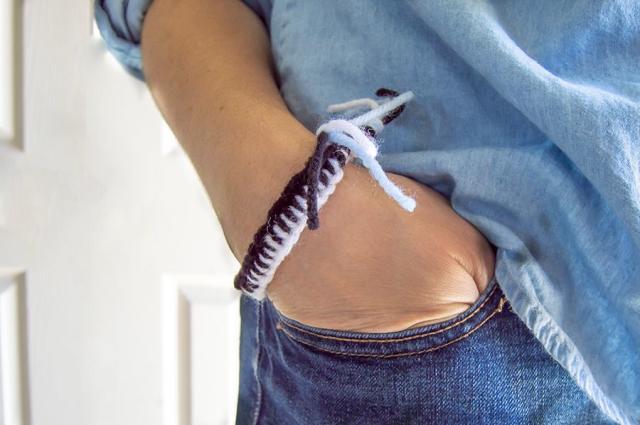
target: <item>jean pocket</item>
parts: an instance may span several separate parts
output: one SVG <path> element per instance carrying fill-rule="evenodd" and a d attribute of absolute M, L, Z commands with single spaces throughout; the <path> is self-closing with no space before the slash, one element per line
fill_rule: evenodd
<path fill-rule="evenodd" d="M 481 327 L 495 315 L 503 310 L 506 300 L 497 282 L 494 277 L 473 305 L 455 317 L 446 321 L 401 331 L 382 333 L 370 333 L 343 331 L 313 327 L 288 318 L 278 311 L 272 303 L 267 300 L 267 309 L 273 318 L 279 332 L 295 342 L 308 348 L 335 355 L 358 357 L 385 358 L 393 358 L 427 353 L 444 348 L 464 339 Z"/>

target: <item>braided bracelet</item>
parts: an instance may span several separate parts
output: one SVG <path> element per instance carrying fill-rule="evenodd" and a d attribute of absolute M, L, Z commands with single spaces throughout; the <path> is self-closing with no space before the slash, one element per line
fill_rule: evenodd
<path fill-rule="evenodd" d="M 400 95 L 396 92 L 388 89 L 378 89 L 376 95 L 387 99 L 382 104 L 372 99 L 358 99 L 329 107 L 328 112 L 336 112 L 363 107 L 370 107 L 369 111 L 350 120 L 334 119 L 320 126 L 316 132 L 317 140 L 316 149 L 301 171 L 293 176 L 267 214 L 267 221 L 256 232 L 234 281 L 235 288 L 258 300 L 262 300 L 277 268 L 292 249 L 306 226 L 312 231 L 319 227 L 318 211 L 334 191 L 337 184 L 343 177 L 343 167 L 357 156 L 381 187 L 407 211 L 414 211 L 416 200 L 407 196 L 388 178 L 375 158 L 378 152 L 374 137 L 404 110 L 405 104 L 413 98 L 413 93 L 407 92 Z"/>

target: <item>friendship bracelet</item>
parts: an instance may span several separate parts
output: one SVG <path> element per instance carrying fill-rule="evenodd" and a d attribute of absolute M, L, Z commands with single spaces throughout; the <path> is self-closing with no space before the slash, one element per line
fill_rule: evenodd
<path fill-rule="evenodd" d="M 312 231 L 319 227 L 318 211 L 326 202 L 343 176 L 343 166 L 357 157 L 388 195 L 406 210 L 412 212 L 415 208 L 415 201 L 389 180 L 376 159 L 378 149 L 374 138 L 384 127 L 402 113 L 406 103 L 414 97 L 412 92 L 398 93 L 392 90 L 380 88 L 375 95 L 388 99 L 383 104 L 371 99 L 358 99 L 328 107 L 328 112 L 339 112 L 351 109 L 367 107 L 369 111 L 350 120 L 334 119 L 320 126 L 316 132 L 317 140 L 316 149 L 303 168 L 291 178 L 277 200 L 268 211 L 267 220 L 256 232 L 234 281 L 235 288 L 258 300 L 265 299 L 267 286 L 273 278 L 275 271 L 292 249 L 306 226 Z"/>

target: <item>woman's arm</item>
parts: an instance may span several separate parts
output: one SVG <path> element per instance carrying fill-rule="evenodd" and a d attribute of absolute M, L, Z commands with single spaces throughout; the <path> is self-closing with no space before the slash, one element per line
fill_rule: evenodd
<path fill-rule="evenodd" d="M 274 82 L 268 39 L 262 24 L 253 12 L 239 0 L 181 0 L 157 0 L 152 3 L 145 19 L 141 43 L 145 77 L 159 108 L 193 163 L 207 190 L 233 253 L 240 259 L 248 246 L 253 234 L 264 221 L 268 209 L 290 177 L 301 168 L 314 147 L 314 137 L 288 111 Z"/>
<path fill-rule="evenodd" d="M 256 230 L 264 221 L 268 210 L 292 175 L 301 169 L 315 146 L 315 137 L 294 118 L 282 100 L 275 82 L 268 38 L 262 22 L 239 0 L 155 0 L 147 14 L 142 36 L 142 53 L 145 76 L 158 106 L 192 161 L 208 193 L 233 253 L 240 261 Z M 455 214 L 444 199 L 428 188 L 400 176 L 390 176 L 416 196 L 418 207 L 412 215 L 401 209 L 372 182 L 366 171 L 350 163 L 345 168 L 345 176 L 321 212 L 321 227 L 316 231 L 304 231 L 296 247 L 279 268 L 267 293 L 283 313 L 312 325 L 336 328 L 384 331 L 408 327 L 418 322 L 443 319 L 463 310 L 475 300 L 493 272 L 493 253 L 488 243 L 472 226 Z"/>

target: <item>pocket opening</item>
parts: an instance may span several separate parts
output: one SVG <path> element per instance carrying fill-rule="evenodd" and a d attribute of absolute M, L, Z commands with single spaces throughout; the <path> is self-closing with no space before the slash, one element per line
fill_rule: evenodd
<path fill-rule="evenodd" d="M 282 315 L 271 303 L 269 307 L 274 314 L 276 326 L 280 334 L 297 343 L 331 354 L 376 357 L 396 357 L 429 352 L 445 347 L 462 340 L 485 324 L 492 317 L 503 310 L 506 300 L 494 277 L 473 305 L 453 318 L 445 321 L 405 330 L 385 333 L 371 333 L 344 331 L 313 327 L 299 322 Z"/>

